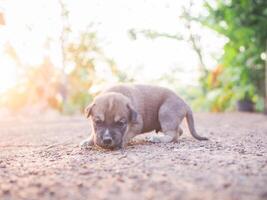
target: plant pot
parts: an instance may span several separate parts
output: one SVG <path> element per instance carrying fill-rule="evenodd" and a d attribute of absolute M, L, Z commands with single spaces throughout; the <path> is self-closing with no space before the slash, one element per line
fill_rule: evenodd
<path fill-rule="evenodd" d="M 250 100 L 241 100 L 237 101 L 237 110 L 241 112 L 253 112 L 254 110 L 254 103 Z"/>

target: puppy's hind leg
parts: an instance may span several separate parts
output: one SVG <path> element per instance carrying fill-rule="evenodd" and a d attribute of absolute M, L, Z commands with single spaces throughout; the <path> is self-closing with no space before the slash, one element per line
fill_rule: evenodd
<path fill-rule="evenodd" d="M 172 142 L 176 142 L 178 137 L 182 134 L 182 130 L 179 126 L 182 121 L 183 117 L 182 113 L 181 112 L 181 117 L 177 117 L 177 111 L 179 111 L 179 104 L 176 99 L 170 98 L 165 101 L 161 106 L 159 110 L 159 120 L 161 128 L 163 135 L 156 135 L 151 137 L 150 140 L 152 142 L 161 142 L 165 143 Z"/>

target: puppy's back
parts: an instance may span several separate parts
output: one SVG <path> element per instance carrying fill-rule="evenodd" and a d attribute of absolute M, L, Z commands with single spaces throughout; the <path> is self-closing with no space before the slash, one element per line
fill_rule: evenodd
<path fill-rule="evenodd" d="M 113 86 L 112 86 L 105 90 L 104 92 L 117 92 L 122 94 L 130 98 L 133 102 L 134 103 L 141 103 L 141 102 L 134 102 L 137 101 L 142 101 L 142 104 L 143 103 L 154 104 L 152 105 L 157 106 L 161 105 L 164 100 L 169 97 L 178 97 L 174 92 L 168 89 L 163 87 L 150 85 L 136 84 L 121 84 Z"/>
<path fill-rule="evenodd" d="M 122 94 L 130 98 L 133 105 L 142 116 L 144 124 L 143 125 L 143 132 L 147 132 L 153 130 L 160 130 L 160 125 L 158 117 L 158 114 L 160 107 L 166 99 L 170 97 L 175 98 L 177 98 L 177 100 L 181 100 L 180 99 L 175 93 L 170 90 L 169 89 L 157 86 L 148 85 L 134 84 L 121 84 L 123 85 L 118 85 L 110 87 L 109 89 L 105 90 L 105 92 L 117 92 Z"/>

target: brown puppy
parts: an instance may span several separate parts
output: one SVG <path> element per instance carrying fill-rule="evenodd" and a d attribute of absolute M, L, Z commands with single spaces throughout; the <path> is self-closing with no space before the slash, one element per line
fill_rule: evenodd
<path fill-rule="evenodd" d="M 207 140 L 207 138 L 199 136 L 196 132 L 194 126 L 194 122 L 192 112 L 189 106 L 171 90 L 157 86 L 143 85 L 118 85 L 109 88 L 96 97 L 92 103 L 86 108 L 86 115 L 90 120 L 92 129 L 92 133 L 89 138 L 81 143 L 82 147 L 96 145 L 105 148 L 124 148 L 128 141 L 135 136 L 139 134 L 155 130 L 157 132 L 161 131 L 165 134 L 153 136 L 150 140 L 152 142 L 175 142 L 182 133 L 182 129 L 179 127 L 184 117 L 186 117 L 189 129 L 193 137 L 199 140 Z"/>

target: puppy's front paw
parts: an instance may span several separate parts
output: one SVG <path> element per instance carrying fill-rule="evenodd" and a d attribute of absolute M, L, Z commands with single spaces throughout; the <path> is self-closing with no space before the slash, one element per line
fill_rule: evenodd
<path fill-rule="evenodd" d="M 92 141 L 88 139 L 85 140 L 80 143 L 80 148 L 85 149 L 89 148 L 94 145 L 93 141 Z"/>

